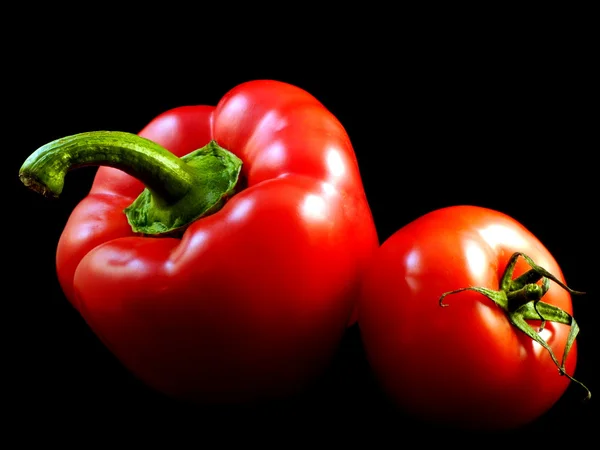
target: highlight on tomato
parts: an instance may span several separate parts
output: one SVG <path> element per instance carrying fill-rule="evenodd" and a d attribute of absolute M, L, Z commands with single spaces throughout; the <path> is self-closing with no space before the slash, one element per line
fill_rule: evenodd
<path fill-rule="evenodd" d="M 424 215 L 398 230 L 380 246 L 362 281 L 358 306 L 358 322 L 365 351 L 372 370 L 382 389 L 399 408 L 422 420 L 463 429 L 513 429 L 532 422 L 549 410 L 565 392 L 570 383 L 577 383 L 586 399 L 591 395 L 587 387 L 573 377 L 576 367 L 578 326 L 573 316 L 572 295 L 583 294 L 568 287 L 557 261 L 537 237 L 513 218 L 501 212 L 477 206 L 460 205 L 442 208 Z"/>

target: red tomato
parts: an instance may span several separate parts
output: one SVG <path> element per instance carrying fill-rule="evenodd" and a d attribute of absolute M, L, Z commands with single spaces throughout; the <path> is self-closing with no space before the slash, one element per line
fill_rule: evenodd
<path fill-rule="evenodd" d="M 552 255 L 533 234 L 512 218 L 494 210 L 471 206 L 452 206 L 426 214 L 399 230 L 383 243 L 366 273 L 360 294 L 358 320 L 366 354 L 383 391 L 402 409 L 421 419 L 467 428 L 506 429 L 521 426 L 538 418 L 560 398 L 568 386 L 576 365 L 577 349 L 574 342 L 569 352 L 565 368 L 568 375 L 562 377 L 548 350 L 509 322 L 511 315 L 481 292 L 466 290 L 443 298 L 446 307 L 441 307 L 441 297 L 445 292 L 473 286 L 498 291 L 507 264 L 514 252 L 522 252 L 564 284 L 563 274 Z M 527 320 L 561 362 L 570 330 L 577 331 L 576 326 L 548 321 L 540 332 L 541 320 Z M 552 280 L 541 301 L 564 310 L 564 317 L 571 319 L 572 307 L 570 289 Z M 532 269 L 525 258 L 517 257 L 513 279 Z M 538 276 L 529 288 L 542 293 L 541 281 L 535 282 Z M 533 301 L 527 307 L 531 314 Z"/>

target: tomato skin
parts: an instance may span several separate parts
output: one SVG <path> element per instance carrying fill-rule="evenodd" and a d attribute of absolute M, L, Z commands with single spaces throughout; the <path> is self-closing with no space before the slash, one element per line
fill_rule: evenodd
<path fill-rule="evenodd" d="M 363 279 L 358 304 L 358 321 L 367 358 L 383 390 L 397 406 L 421 419 L 466 428 L 491 429 L 510 429 L 532 422 L 552 407 L 569 386 L 569 378 L 560 375 L 548 352 L 519 330 L 510 324 L 503 310 L 482 294 L 466 291 L 446 297 L 447 307 L 440 307 L 439 301 L 441 294 L 455 289 L 476 286 L 497 290 L 507 262 L 514 252 L 523 252 L 565 284 L 560 267 L 548 250 L 533 234 L 512 218 L 500 212 L 476 206 L 460 205 L 440 209 L 424 215 L 398 230 L 381 245 Z M 560 362 L 569 331 L 568 325 L 548 322 L 541 333 Z M 551 281 L 551 287 L 542 300 L 572 314 L 571 294 Z M 566 371 L 572 375 L 576 367 L 577 349 L 575 342 L 567 358 Z M 520 258 L 515 268 L 514 278 L 531 268 Z"/>

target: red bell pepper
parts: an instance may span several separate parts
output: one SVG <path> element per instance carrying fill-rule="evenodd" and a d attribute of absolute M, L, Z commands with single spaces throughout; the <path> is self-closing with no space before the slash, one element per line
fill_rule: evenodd
<path fill-rule="evenodd" d="M 268 79 L 243 83 L 227 93 L 216 106 L 180 106 L 155 117 L 138 135 L 124 132 L 89 132 L 58 139 L 39 148 L 24 163 L 19 174 L 23 183 L 44 195 L 58 197 L 68 170 L 93 164 L 99 167 L 89 194 L 74 209 L 59 240 L 56 258 L 58 278 L 66 296 L 101 340 L 132 373 L 157 390 L 171 396 L 202 401 L 243 401 L 293 393 L 322 373 L 339 344 L 353 313 L 358 275 L 379 243 L 351 142 L 341 123 L 314 97 L 298 87 Z"/>

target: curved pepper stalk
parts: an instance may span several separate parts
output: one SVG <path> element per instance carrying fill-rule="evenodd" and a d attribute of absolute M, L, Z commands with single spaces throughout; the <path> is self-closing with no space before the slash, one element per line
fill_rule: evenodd
<path fill-rule="evenodd" d="M 115 131 L 97 131 L 77 134 L 55 140 L 41 147 L 26 160 L 20 169 L 19 177 L 26 186 L 47 197 L 58 197 L 63 189 L 65 177 L 68 171 L 82 166 L 103 165 L 120 169 L 143 182 L 147 187 L 131 205 L 123 210 L 134 233 L 154 236 L 180 234 L 191 222 L 220 210 L 228 198 L 234 194 L 242 166 L 241 159 L 221 147 L 213 140 L 204 147 L 179 158 L 155 142 L 131 133 Z"/>

